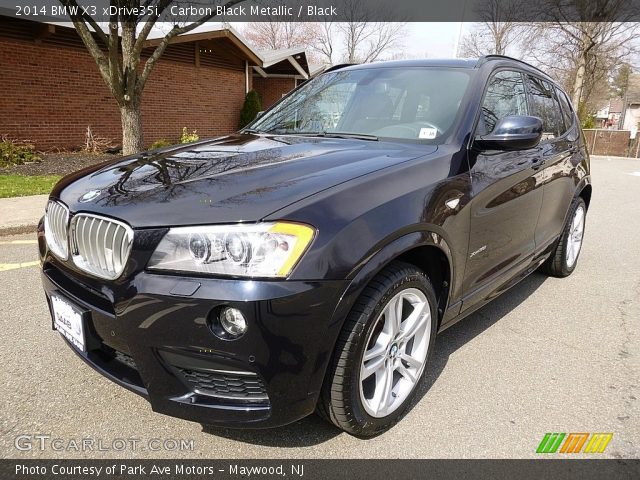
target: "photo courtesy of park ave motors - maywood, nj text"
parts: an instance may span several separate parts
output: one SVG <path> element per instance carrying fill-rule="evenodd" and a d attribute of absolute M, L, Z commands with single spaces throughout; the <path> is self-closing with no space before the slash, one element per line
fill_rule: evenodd
<path fill-rule="evenodd" d="M 37 0 L 22 4 L 0 0 L 0 372 L 0 478 L 344 478 L 640 478 L 640 0 L 453 0 L 446 2 L 407 0 Z"/>

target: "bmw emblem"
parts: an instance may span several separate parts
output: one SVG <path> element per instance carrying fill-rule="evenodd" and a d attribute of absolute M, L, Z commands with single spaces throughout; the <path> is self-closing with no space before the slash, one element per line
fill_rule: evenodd
<path fill-rule="evenodd" d="M 79 198 L 79 202 L 83 202 L 82 203 L 91 201 L 100 196 L 101 192 L 101 190 L 90 190 L 83 195 Z"/>

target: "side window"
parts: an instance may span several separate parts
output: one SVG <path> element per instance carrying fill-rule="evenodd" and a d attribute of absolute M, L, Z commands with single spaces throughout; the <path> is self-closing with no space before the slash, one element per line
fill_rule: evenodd
<path fill-rule="evenodd" d="M 543 140 L 559 137 L 565 131 L 563 118 L 558 101 L 555 96 L 554 90 L 551 84 L 536 77 L 527 75 L 529 92 L 531 99 L 531 115 L 541 118 L 543 123 Z"/>
<path fill-rule="evenodd" d="M 565 130 L 567 130 L 572 126 L 574 122 L 574 118 L 573 111 L 567 97 L 565 93 L 560 90 L 556 88 L 556 93 L 559 100 L 562 113 L 564 120 Z"/>
<path fill-rule="evenodd" d="M 519 72 L 511 71 L 499 71 L 490 78 L 482 106 L 481 120 L 478 127 L 480 135 L 485 135 L 491 133 L 494 129 L 497 121 L 506 116 L 513 115 L 527 115 L 527 109 L 526 98 L 522 76 Z"/>

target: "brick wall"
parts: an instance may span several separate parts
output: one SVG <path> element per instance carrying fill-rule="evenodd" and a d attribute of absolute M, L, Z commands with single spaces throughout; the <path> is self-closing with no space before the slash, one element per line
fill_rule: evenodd
<path fill-rule="evenodd" d="M 265 78 L 258 76 L 253 76 L 253 88 L 260 94 L 262 102 L 262 108 L 267 109 L 277 101 L 285 94 L 295 88 L 295 78 L 283 78 L 273 77 Z"/>
<path fill-rule="evenodd" d="M 91 126 L 94 135 L 114 139 L 118 145 L 122 138 L 118 107 L 101 78 L 93 60 L 82 46 L 58 44 L 19 38 L 8 38 L 0 35 L 0 84 L 4 93 L 0 97 L 0 134 L 23 140 L 28 139 L 40 149 L 63 148 L 76 148 L 82 145 L 87 126 Z M 195 66 L 195 62 L 161 60 L 151 75 L 145 89 L 143 100 L 143 125 L 146 145 L 160 138 L 172 139 L 178 137 L 182 128 L 196 129 L 201 137 L 230 133 L 236 130 L 245 93 L 244 63 L 238 59 L 237 69 L 206 65 Z"/>

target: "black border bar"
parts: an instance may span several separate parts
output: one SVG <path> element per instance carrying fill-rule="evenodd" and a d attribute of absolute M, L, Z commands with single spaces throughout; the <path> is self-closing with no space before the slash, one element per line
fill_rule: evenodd
<path fill-rule="evenodd" d="M 242 478 L 259 479 L 269 479 L 282 478 L 312 480 L 341 479 L 359 480 L 388 479 L 396 480 L 411 479 L 570 479 L 640 479 L 640 459 L 551 459 L 546 457 L 541 459 L 515 460 L 303 460 L 115 460 L 32 460 L 8 459 L 0 460 L 0 479 L 45 479 L 50 480 L 125 479 L 186 480 L 213 479 L 221 480 Z"/>
<path fill-rule="evenodd" d="M 483 22 L 492 20 L 522 22 L 640 22 L 640 0 L 401 0 L 174 0 L 167 9 L 159 13 L 159 21 L 166 21 L 175 23 L 196 21 L 214 14 L 208 21 L 217 22 L 279 21 L 290 22 L 340 22 L 349 21 L 384 22 Z M 69 21 L 69 17 L 62 12 L 62 3 L 58 0 L 0 0 L 0 15 L 39 21 Z M 77 0 L 77 5 L 97 21 L 108 21 L 113 12 L 110 0 Z M 118 11 L 144 21 L 160 0 L 150 0 L 139 5 L 149 4 L 146 10 L 136 10 Z"/>

